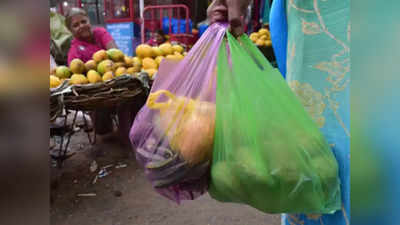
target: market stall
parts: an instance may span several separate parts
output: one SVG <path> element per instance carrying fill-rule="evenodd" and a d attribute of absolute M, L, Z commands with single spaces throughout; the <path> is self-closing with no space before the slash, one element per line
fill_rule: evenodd
<path fill-rule="evenodd" d="M 141 63 L 128 56 L 123 54 L 121 50 L 116 49 L 100 50 L 93 55 L 93 59 L 85 63 L 79 59 L 75 59 L 71 61 L 70 66 L 58 66 L 55 70 L 51 71 L 50 80 L 50 122 L 60 119 L 63 121 L 63 125 L 55 128 L 51 131 L 51 136 L 57 136 L 61 139 L 57 155 L 52 157 L 57 161 L 60 166 L 66 158 L 67 151 L 70 140 L 74 133 L 74 128 L 76 124 L 76 118 L 79 113 L 83 114 L 84 123 L 83 130 L 87 133 L 90 144 L 95 144 L 97 132 L 94 119 L 91 126 L 84 115 L 95 114 L 100 110 L 110 109 L 115 124 L 118 128 L 119 125 L 117 117 L 120 109 L 124 104 L 137 105 L 143 104 L 144 99 L 146 99 L 151 85 L 151 81 L 148 73 L 139 71 Z"/>

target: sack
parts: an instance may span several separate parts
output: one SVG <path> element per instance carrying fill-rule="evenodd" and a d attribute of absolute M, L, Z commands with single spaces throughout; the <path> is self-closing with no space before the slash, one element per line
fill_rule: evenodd
<path fill-rule="evenodd" d="M 267 213 L 332 213 L 341 208 L 340 183 L 338 172 L 338 164 L 326 141 L 318 128 L 277 70 L 272 67 L 246 35 L 240 36 L 240 43 L 228 33 L 228 45 L 223 42 L 219 51 L 217 71 L 216 126 L 209 193 L 214 199 L 224 202 L 244 203 Z"/>
<path fill-rule="evenodd" d="M 225 33 L 226 26 L 215 24 L 201 38 L 182 61 L 176 61 L 165 59 L 162 62 L 146 104 L 138 114 L 131 129 L 130 138 L 136 153 L 137 160 L 144 166 L 147 178 L 151 181 L 154 188 L 162 195 L 178 203 L 182 200 L 194 199 L 207 191 L 209 180 L 209 172 L 213 147 L 215 126 L 216 64 L 219 47 Z"/>
<path fill-rule="evenodd" d="M 65 23 L 65 18 L 61 15 L 57 13 L 50 12 L 50 51 L 52 56 L 53 54 L 54 59 L 58 65 L 66 65 L 71 42 L 73 38 L 73 36 L 66 26 Z"/>

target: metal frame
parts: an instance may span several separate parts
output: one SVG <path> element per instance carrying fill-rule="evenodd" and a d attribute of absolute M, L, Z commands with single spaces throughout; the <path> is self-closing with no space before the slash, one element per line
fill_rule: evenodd
<path fill-rule="evenodd" d="M 67 130 L 63 131 L 60 135 L 53 135 L 49 138 L 53 138 L 55 136 L 59 136 L 61 140 L 58 150 L 58 156 L 51 155 L 51 158 L 55 160 L 57 163 L 58 168 L 62 168 L 62 166 L 65 160 L 71 157 L 75 154 L 67 155 L 68 148 L 72 137 L 75 133 L 74 129 L 76 122 L 77 116 L 79 112 L 82 112 L 83 116 L 84 125 L 83 129 L 87 134 L 88 139 L 90 144 L 93 145 L 96 143 L 96 137 L 97 135 L 95 127 L 95 118 L 93 122 L 92 120 L 93 130 L 90 129 L 88 121 L 86 119 L 85 115 L 89 115 L 87 111 L 75 110 L 71 124 L 68 124 L 68 116 L 72 110 L 65 109 L 65 113 L 58 118 L 64 118 L 63 125 L 62 129 L 66 129 L 71 126 L 71 130 Z M 119 125 L 118 120 L 116 115 L 112 115 L 112 120 L 115 124 L 115 125 L 119 130 Z M 90 135 L 91 131 L 93 131 L 93 135 Z"/>
<path fill-rule="evenodd" d="M 130 0 L 128 1 L 129 7 L 130 16 L 126 18 L 112 18 L 110 19 L 105 16 L 105 23 L 110 24 L 115 23 L 132 22 L 136 22 L 138 23 L 139 21 L 135 19 L 134 11 L 133 6 L 133 0 Z M 104 3 L 104 11 L 106 14 L 110 10 L 108 2 L 112 1 L 111 2 L 111 8 L 113 5 L 113 0 L 104 0 L 103 5 Z"/>
<path fill-rule="evenodd" d="M 185 34 L 171 34 L 172 29 L 172 25 L 171 23 L 173 15 L 173 10 L 176 9 L 178 10 L 177 16 L 178 22 L 178 32 L 180 32 L 180 18 L 181 20 L 180 11 L 181 9 L 185 10 L 186 30 L 186 35 L 190 36 L 189 25 L 189 9 L 186 5 L 182 4 L 176 4 L 172 5 L 166 5 L 148 6 L 144 7 L 143 12 L 143 17 L 140 22 L 141 26 L 141 42 L 145 44 L 145 21 L 144 16 L 147 11 L 151 11 L 151 21 L 155 21 L 155 11 L 159 10 L 160 21 L 160 25 L 162 28 L 163 22 L 163 10 L 168 10 L 169 24 L 169 30 L 170 36 L 185 36 Z"/>
<path fill-rule="evenodd" d="M 59 11 L 61 15 L 65 16 L 65 14 L 63 4 L 64 1 L 61 1 L 59 4 Z M 82 8 L 82 1 L 80 0 L 75 0 L 75 4 L 77 4 L 73 6 L 76 7 Z"/>

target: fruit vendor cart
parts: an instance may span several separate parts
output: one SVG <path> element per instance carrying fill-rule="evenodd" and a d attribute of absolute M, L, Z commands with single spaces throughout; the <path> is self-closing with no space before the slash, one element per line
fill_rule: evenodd
<path fill-rule="evenodd" d="M 75 132 L 77 118 L 80 113 L 83 115 L 83 131 L 87 133 L 89 143 L 96 144 L 96 130 L 89 123 L 86 118 L 90 113 L 106 108 L 115 109 L 113 116 L 113 121 L 116 126 L 119 127 L 116 117 L 119 108 L 123 103 L 143 104 L 144 99 L 146 99 L 150 89 L 150 82 L 147 72 L 134 77 L 129 75 L 123 75 L 104 82 L 93 84 L 87 84 L 71 85 L 67 79 L 59 87 L 50 89 L 50 121 L 54 121 L 57 117 L 63 120 L 63 125 L 50 130 L 51 137 L 57 137 L 61 140 L 58 148 L 58 154 L 52 156 L 59 166 L 63 164 L 64 160 L 68 158 L 67 154 L 68 146 L 72 137 Z"/>

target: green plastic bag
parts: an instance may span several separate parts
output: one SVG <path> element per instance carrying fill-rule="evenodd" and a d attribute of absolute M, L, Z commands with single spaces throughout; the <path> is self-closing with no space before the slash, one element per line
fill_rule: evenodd
<path fill-rule="evenodd" d="M 278 71 L 272 67 L 246 35 L 240 37 L 240 43 L 227 32 L 228 45 L 224 42 L 220 48 L 217 66 L 216 126 L 209 193 L 214 199 L 224 202 L 233 202 L 246 204 L 267 213 L 332 213 L 341 208 L 340 183 L 338 172 L 338 164 L 324 137 Z"/>

